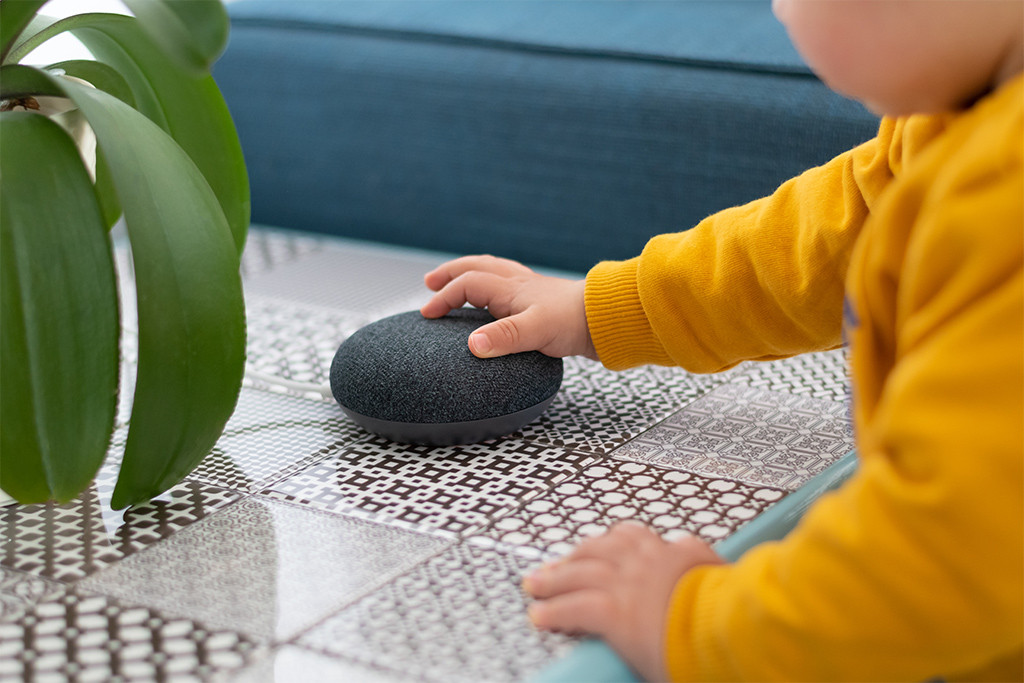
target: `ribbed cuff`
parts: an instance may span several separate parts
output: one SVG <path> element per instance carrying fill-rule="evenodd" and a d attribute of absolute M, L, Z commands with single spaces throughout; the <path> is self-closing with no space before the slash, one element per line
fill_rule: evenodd
<path fill-rule="evenodd" d="M 600 360 L 608 369 L 621 370 L 645 364 L 669 365 L 673 363 L 649 323 L 640 298 L 637 282 L 638 258 L 617 262 L 600 262 L 587 274 L 585 290 L 586 314 L 591 337 Z"/>

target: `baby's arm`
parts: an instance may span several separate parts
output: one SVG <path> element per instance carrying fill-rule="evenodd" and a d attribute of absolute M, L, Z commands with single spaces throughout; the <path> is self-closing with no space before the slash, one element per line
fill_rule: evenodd
<path fill-rule="evenodd" d="M 535 350 L 554 357 L 581 355 L 597 360 L 588 328 L 584 300 L 584 282 L 541 275 L 514 261 L 488 256 L 467 256 L 445 263 L 425 276 L 426 285 L 437 293 L 420 311 L 426 318 L 438 318 L 467 303 L 477 307 L 487 307 L 497 321 L 481 327 L 469 337 L 469 348 L 476 356 L 484 358 Z"/>
<path fill-rule="evenodd" d="M 673 542 L 665 542 L 656 533 L 641 525 L 627 522 L 615 527 L 605 535 L 583 541 L 565 558 L 544 566 L 524 579 L 524 587 L 537 601 L 530 606 L 529 615 L 536 627 L 546 630 L 593 634 L 601 637 L 643 678 L 650 681 L 666 680 L 664 649 L 666 614 L 674 587 L 683 574 L 697 565 L 723 563 L 722 559 L 704 542 L 692 535 Z"/>

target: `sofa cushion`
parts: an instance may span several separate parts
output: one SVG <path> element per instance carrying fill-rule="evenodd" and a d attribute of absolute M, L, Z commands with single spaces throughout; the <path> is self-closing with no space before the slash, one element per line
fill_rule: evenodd
<path fill-rule="evenodd" d="M 723 2 L 719 0 L 632 0 L 625 2 L 608 1 L 552 0 L 479 1 L 453 0 L 428 1 L 418 0 L 281 2 L 277 0 L 252 0 L 230 8 L 236 21 L 247 26 L 264 25 L 282 27 L 293 22 L 298 27 L 318 26 L 325 31 L 348 30 L 424 39 L 431 38 L 528 49 L 540 49 L 609 56 L 659 59 L 673 62 L 780 72 L 810 73 L 781 28 L 767 10 L 768 2 Z"/>
<path fill-rule="evenodd" d="M 711 212 L 770 193 L 783 180 L 872 136 L 878 121 L 859 105 L 829 92 L 800 61 L 766 2 L 594 0 L 290 0 L 243 0 L 229 5 L 232 21 L 231 44 L 213 72 L 235 118 L 251 175 L 254 222 L 461 253 L 490 252 L 536 264 L 583 271 L 599 260 L 635 256 L 652 235 L 687 229 Z"/>

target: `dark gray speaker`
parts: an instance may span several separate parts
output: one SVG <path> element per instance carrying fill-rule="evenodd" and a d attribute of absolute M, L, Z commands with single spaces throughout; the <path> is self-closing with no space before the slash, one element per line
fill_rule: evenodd
<path fill-rule="evenodd" d="M 468 337 L 475 329 L 495 319 L 483 309 L 461 308 L 439 319 L 426 319 L 417 311 L 395 315 L 365 326 L 341 344 L 332 363 L 330 374 L 331 391 L 344 412 L 364 429 L 399 442 L 430 445 L 450 445 L 483 441 L 512 433 L 539 416 L 553 400 L 562 382 L 563 361 L 534 351 L 487 359 L 476 358 L 468 349 Z"/>

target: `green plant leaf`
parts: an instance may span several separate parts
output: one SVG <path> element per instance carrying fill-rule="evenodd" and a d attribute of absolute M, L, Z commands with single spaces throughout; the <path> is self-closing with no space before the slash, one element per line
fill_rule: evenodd
<path fill-rule="evenodd" d="M 14 41 L 13 46 L 3 61 L 4 65 L 18 63 L 34 50 L 47 41 L 59 34 L 70 30 L 78 26 L 90 23 L 97 14 L 89 14 L 75 15 L 61 19 L 44 15 L 37 15 L 31 19 L 28 25 Z"/>
<path fill-rule="evenodd" d="M 106 158 L 101 149 L 97 147 L 96 154 L 96 178 L 94 186 L 104 219 L 105 225 L 109 231 L 122 215 L 121 207 Z"/>
<path fill-rule="evenodd" d="M 47 78 L 37 68 L 13 64 L 0 67 L 0 99 L 7 99 L 38 95 L 64 97 L 64 92 L 54 82 Z"/>
<path fill-rule="evenodd" d="M 53 81 L 44 77 L 34 67 L 13 64 L 0 67 L 0 98 L 19 97 L 30 95 L 43 95 L 64 97 L 64 93 Z M 105 223 L 108 229 L 114 225 L 121 215 L 121 210 L 105 158 L 101 149 L 96 150 L 96 175 L 95 188 Z M 127 85 L 118 73 L 102 64 L 100 70 L 95 70 L 76 61 L 54 65 L 48 68 L 60 68 L 66 65 L 71 65 L 71 71 L 66 73 L 92 76 L 95 80 L 100 81 L 116 95 L 120 94 L 120 99 L 134 101 L 130 90 L 124 91 L 121 84 Z M 92 61 L 84 64 L 98 64 Z"/>
<path fill-rule="evenodd" d="M 228 14 L 220 0 L 124 0 L 139 21 L 143 29 L 157 46 L 181 68 L 198 76 L 205 74 L 227 45 L 229 26 Z"/>
<path fill-rule="evenodd" d="M 19 35 L 23 32 L 39 9 L 45 4 L 46 0 L 4 0 L 0 5 L 0 63 L 4 60 L 13 48 Z"/>
<path fill-rule="evenodd" d="M 58 70 L 63 71 L 66 75 L 81 79 L 106 92 L 116 97 L 130 106 L 135 107 L 135 99 L 131 89 L 124 77 L 116 70 L 104 63 L 91 60 L 70 60 L 49 65 L 44 69 L 52 74 Z"/>
<path fill-rule="evenodd" d="M 133 18 L 117 15 L 93 15 L 96 19 L 87 26 L 78 28 L 73 32 L 97 58 L 115 68 L 125 77 L 135 94 L 138 109 L 168 132 L 197 165 L 216 195 L 230 226 L 237 250 L 241 254 L 250 218 L 249 182 L 241 147 L 228 109 L 213 78 L 209 75 L 196 79 L 179 69 L 155 48 Z"/>
<path fill-rule="evenodd" d="M 0 348 L 0 486 L 22 503 L 71 500 L 89 484 L 104 459 L 117 405 L 119 323 L 115 273 L 110 247 L 91 183 L 73 142 L 60 126 L 41 115 L 23 112 L 0 113 L 0 195 L 0 296 L 2 300 Z"/>
<path fill-rule="evenodd" d="M 179 68 L 162 53 L 142 30 L 135 18 L 114 14 L 93 13 L 73 16 L 58 21 L 38 15 L 26 33 L 37 32 L 14 48 L 7 61 L 16 61 L 49 38 L 69 30 L 101 61 L 116 69 L 128 82 L 136 101 L 136 108 L 169 133 L 195 162 L 215 193 L 229 223 L 238 253 L 243 249 L 250 217 L 249 184 L 243 154 L 229 111 L 212 77 L 207 75 L 197 79 Z"/>
<path fill-rule="evenodd" d="M 52 73 L 57 70 L 61 70 L 67 75 L 81 79 L 116 97 L 130 106 L 135 107 L 135 99 L 127 82 L 119 72 L 103 63 L 90 60 L 71 60 L 50 65 L 45 69 Z M 111 228 L 121 216 L 121 208 L 105 158 L 101 150 L 97 149 L 96 156 L 95 189 L 107 228 Z"/>
<path fill-rule="evenodd" d="M 138 303 L 139 362 L 132 416 L 124 459 L 111 503 L 115 509 L 142 502 L 170 488 L 187 475 L 212 448 L 234 408 L 243 376 L 245 351 L 245 317 L 238 258 L 224 214 L 205 179 L 182 149 L 150 120 L 111 95 L 86 86 L 45 76 L 58 84 L 86 116 L 105 156 L 123 209 L 132 248 Z"/>

